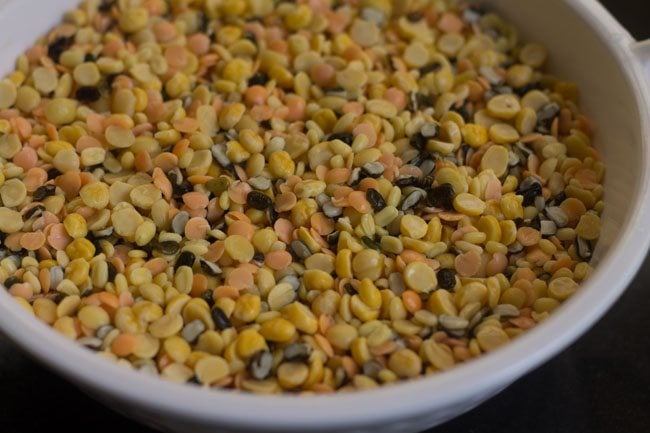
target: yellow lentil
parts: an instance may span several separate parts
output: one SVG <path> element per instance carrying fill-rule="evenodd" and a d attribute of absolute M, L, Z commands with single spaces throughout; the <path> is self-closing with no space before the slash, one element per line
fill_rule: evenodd
<path fill-rule="evenodd" d="M 15 85 L 9 80 L 5 79 L 5 80 L 0 81 L 0 109 L 6 109 L 11 107 L 15 104 L 17 97 L 17 90 Z"/>
<path fill-rule="evenodd" d="M 262 336 L 269 341 L 283 343 L 291 340 L 296 334 L 296 328 L 291 321 L 278 317 L 263 322 L 260 331 Z"/>
<path fill-rule="evenodd" d="M 407 378 L 419 376 L 422 366 L 422 362 L 420 357 L 416 353 L 409 349 L 402 349 L 393 353 L 388 360 L 388 365 L 391 370 L 400 377 L 405 377 Z"/>
<path fill-rule="evenodd" d="M 404 270 L 404 281 L 409 288 L 419 293 L 427 293 L 433 291 L 437 285 L 437 280 L 435 272 L 431 267 L 421 262 L 413 262 L 408 264 Z"/>
<path fill-rule="evenodd" d="M 65 98 L 55 98 L 48 103 L 45 108 L 44 113 L 48 121 L 56 125 L 62 125 L 71 123 L 76 119 L 77 102 L 71 99 Z"/>
<path fill-rule="evenodd" d="M 200 359 L 196 364 L 194 368 L 197 378 L 201 384 L 209 385 L 227 376 L 230 372 L 230 368 L 226 360 L 218 356 L 207 356 Z"/>
<path fill-rule="evenodd" d="M 247 263 L 253 258 L 254 254 L 254 247 L 247 239 L 240 235 L 234 235 L 226 238 L 225 243 L 225 252 L 234 260 L 238 261 L 242 263 Z"/>

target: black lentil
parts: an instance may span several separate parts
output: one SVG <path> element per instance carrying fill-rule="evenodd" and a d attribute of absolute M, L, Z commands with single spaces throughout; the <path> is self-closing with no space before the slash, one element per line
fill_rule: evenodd
<path fill-rule="evenodd" d="M 426 75 L 430 73 L 439 71 L 442 67 L 442 64 L 438 63 L 439 62 L 435 62 L 428 65 L 423 66 L 419 71 L 420 71 L 420 75 L 422 76 Z"/>
<path fill-rule="evenodd" d="M 177 184 L 172 183 L 173 193 L 174 198 L 180 199 L 178 198 L 180 198 L 185 194 L 193 191 L 194 189 L 193 185 L 188 181 L 183 181 L 183 182 L 177 185 Z"/>
<path fill-rule="evenodd" d="M 49 180 L 55 179 L 55 178 L 59 177 L 62 173 L 57 169 L 53 167 L 47 171 L 48 179 Z"/>
<path fill-rule="evenodd" d="M 334 133 L 330 135 L 329 134 L 328 141 L 339 140 L 349 145 L 353 144 L 354 138 L 354 137 L 352 133 L 344 132 L 340 132 L 338 133 Z"/>
<path fill-rule="evenodd" d="M 83 103 L 90 103 L 98 101 L 101 97 L 101 93 L 97 87 L 91 86 L 82 86 L 77 89 L 75 93 L 75 98 L 79 101 Z"/>
<path fill-rule="evenodd" d="M 102 0 L 98 8 L 99 12 L 106 13 L 110 11 L 115 3 L 115 0 Z"/>
<path fill-rule="evenodd" d="M 267 195 L 261 192 L 257 191 L 252 191 L 248 193 L 246 200 L 248 205 L 258 210 L 265 210 L 272 207 L 273 203 L 272 199 Z"/>
<path fill-rule="evenodd" d="M 248 83 L 249 87 L 251 87 L 257 85 L 263 86 L 267 84 L 269 80 L 269 78 L 267 74 L 261 71 L 256 73 L 249 79 Z"/>
<path fill-rule="evenodd" d="M 29 209 L 24 215 L 24 219 L 29 219 L 35 216 L 40 216 L 47 209 L 42 205 L 39 204 Z"/>
<path fill-rule="evenodd" d="M 377 190 L 373 188 L 369 188 L 366 192 L 366 198 L 372 207 L 375 212 L 379 212 L 386 207 L 386 203 L 382 195 Z"/>
<path fill-rule="evenodd" d="M 44 185 L 37 188 L 34 192 L 32 196 L 33 200 L 36 201 L 41 201 L 50 196 L 54 195 L 56 191 L 56 186 L 51 184 L 47 184 L 49 185 Z"/>
<path fill-rule="evenodd" d="M 419 184 L 420 187 L 426 190 L 430 189 L 435 180 L 433 176 L 426 176 L 421 179 L 421 180 Z"/>
<path fill-rule="evenodd" d="M 172 255 L 176 254 L 179 250 L 181 245 L 177 242 L 173 241 L 164 241 L 162 242 L 158 242 L 155 247 L 158 250 L 163 254 L 166 255 Z"/>
<path fill-rule="evenodd" d="M 265 260 L 264 254 L 260 252 L 256 252 L 253 257 L 253 261 L 259 263 L 264 263 L 264 258 Z"/>
<path fill-rule="evenodd" d="M 182 266 L 186 266 L 193 267 L 196 258 L 195 254 L 189 251 L 185 251 L 181 252 L 175 263 L 174 268 L 175 272 L 178 268 Z"/>
<path fill-rule="evenodd" d="M 208 289 L 201 293 L 201 299 L 205 300 L 209 307 L 213 307 L 215 302 L 213 296 L 213 291 L 209 289 Z"/>
<path fill-rule="evenodd" d="M 249 372 L 254 379 L 259 380 L 263 380 L 267 378 L 270 374 L 272 370 L 273 364 L 273 358 L 272 354 L 268 351 L 259 351 L 251 357 L 248 367 Z"/>
<path fill-rule="evenodd" d="M 453 210 L 453 201 L 455 194 L 452 184 L 445 183 L 427 191 L 427 202 L 430 206 L 440 208 L 446 210 Z"/>
<path fill-rule="evenodd" d="M 448 290 L 453 289 L 456 284 L 455 274 L 453 270 L 449 269 L 440 269 L 437 274 L 438 286 L 443 289 Z"/>
<path fill-rule="evenodd" d="M 414 11 L 407 14 L 407 20 L 414 23 L 422 20 L 424 16 L 423 16 L 422 12 L 418 11 Z"/>
<path fill-rule="evenodd" d="M 409 144 L 416 149 L 421 150 L 423 150 L 426 146 L 428 139 L 420 132 L 418 132 L 411 137 L 409 141 Z"/>
<path fill-rule="evenodd" d="M 535 199 L 538 196 L 542 194 L 542 188 L 540 184 L 534 181 L 530 186 L 518 189 L 516 193 L 524 198 L 523 202 L 523 206 L 530 206 L 534 205 Z"/>
<path fill-rule="evenodd" d="M 108 88 L 106 89 L 111 89 L 115 80 L 120 74 L 108 74 L 105 78 L 103 82 L 103 87 Z"/>
<path fill-rule="evenodd" d="M 216 264 L 208 261 L 204 259 L 200 259 L 199 261 L 201 269 L 208 275 L 211 276 L 218 276 L 222 274 L 222 269 Z"/>
<path fill-rule="evenodd" d="M 418 185 L 419 181 L 419 178 L 414 176 L 407 176 L 399 178 L 395 181 L 395 185 L 401 188 L 404 188 L 410 186 L 414 186 Z"/>
<path fill-rule="evenodd" d="M 3 285 L 8 289 L 15 284 L 18 284 L 22 282 L 22 281 L 19 277 L 15 276 L 10 276 L 4 281 Z"/>
<path fill-rule="evenodd" d="M 285 347 L 283 353 L 284 360 L 291 362 L 304 362 L 308 361 L 312 351 L 311 347 L 305 344 L 299 343 L 292 343 Z"/>
<path fill-rule="evenodd" d="M 339 231 L 335 231 L 328 235 L 326 239 L 329 245 L 334 246 L 336 246 L 338 242 L 340 234 L 340 232 Z"/>
<path fill-rule="evenodd" d="M 381 249 L 380 244 L 375 241 L 369 237 L 367 236 L 363 236 L 362 239 L 363 243 L 369 248 L 376 249 L 374 250 L 380 251 Z"/>
<path fill-rule="evenodd" d="M 211 315 L 216 327 L 220 330 L 228 329 L 232 327 L 230 320 L 223 310 L 218 307 L 214 307 L 211 311 Z"/>
<path fill-rule="evenodd" d="M 48 46 L 48 56 L 56 63 L 58 63 L 60 58 L 61 54 L 69 48 L 73 44 L 74 40 L 74 36 L 62 36 L 58 38 Z"/>
<path fill-rule="evenodd" d="M 107 262 L 108 272 L 108 281 L 110 282 L 114 282 L 117 275 L 117 270 L 114 265 L 110 262 Z"/>

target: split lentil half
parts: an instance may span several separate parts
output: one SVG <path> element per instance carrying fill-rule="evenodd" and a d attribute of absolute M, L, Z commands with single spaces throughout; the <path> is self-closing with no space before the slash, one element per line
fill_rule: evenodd
<path fill-rule="evenodd" d="M 577 108 L 578 86 L 545 73 L 547 50 L 538 43 L 521 44 L 513 27 L 484 9 L 440 0 L 283 1 L 245 0 L 86 0 L 16 60 L 16 70 L 0 83 L 0 282 L 23 307 L 62 334 L 112 361 L 171 381 L 263 393 L 298 392 L 324 393 L 369 388 L 443 371 L 499 347 L 546 319 L 591 273 L 589 261 L 600 232 L 605 167 L 592 145 L 592 124 Z"/>

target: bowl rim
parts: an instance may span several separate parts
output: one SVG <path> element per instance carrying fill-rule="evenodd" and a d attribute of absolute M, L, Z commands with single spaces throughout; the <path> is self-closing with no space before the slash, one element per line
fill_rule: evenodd
<path fill-rule="evenodd" d="M 39 322 L 17 305 L 5 290 L 0 290 L 0 330 L 33 356 L 76 382 L 134 405 L 189 421 L 242 428 L 295 429 L 350 427 L 387 422 L 423 414 L 432 409 L 451 407 L 472 395 L 472 391 L 497 390 L 552 357 L 571 343 L 606 312 L 623 292 L 641 265 L 650 244 L 650 231 L 641 229 L 650 216 L 650 188 L 639 188 L 637 205 L 628 217 L 627 227 L 612 249 L 599 264 L 584 289 L 541 325 L 497 351 L 460 365 L 442 374 L 368 391 L 303 398 L 299 396 L 262 396 L 229 391 L 207 391 L 197 387 L 169 383 L 99 359 L 95 354 L 74 344 Z M 650 185 L 650 94 L 649 83 L 631 49 L 635 39 L 595 0 L 565 0 L 566 4 L 578 15 L 617 59 L 627 80 L 634 91 L 641 121 L 642 140 L 640 185 Z"/>

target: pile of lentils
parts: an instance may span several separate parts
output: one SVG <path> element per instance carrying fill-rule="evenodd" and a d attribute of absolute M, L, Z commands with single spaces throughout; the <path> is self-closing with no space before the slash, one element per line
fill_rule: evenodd
<path fill-rule="evenodd" d="M 299 392 L 322 393 L 365 389 L 440 372 L 496 349 L 543 321 L 589 277 L 591 252 L 599 236 L 605 166 L 591 144 L 592 126 L 577 109 L 577 85 L 543 73 L 548 51 L 539 43 L 520 44 L 514 28 L 483 8 L 440 0 L 117 0 L 86 0 L 18 59 L 15 71 L 0 82 L 0 281 L 21 306 L 56 331 L 118 364 L 175 382 L 263 393 Z"/>

